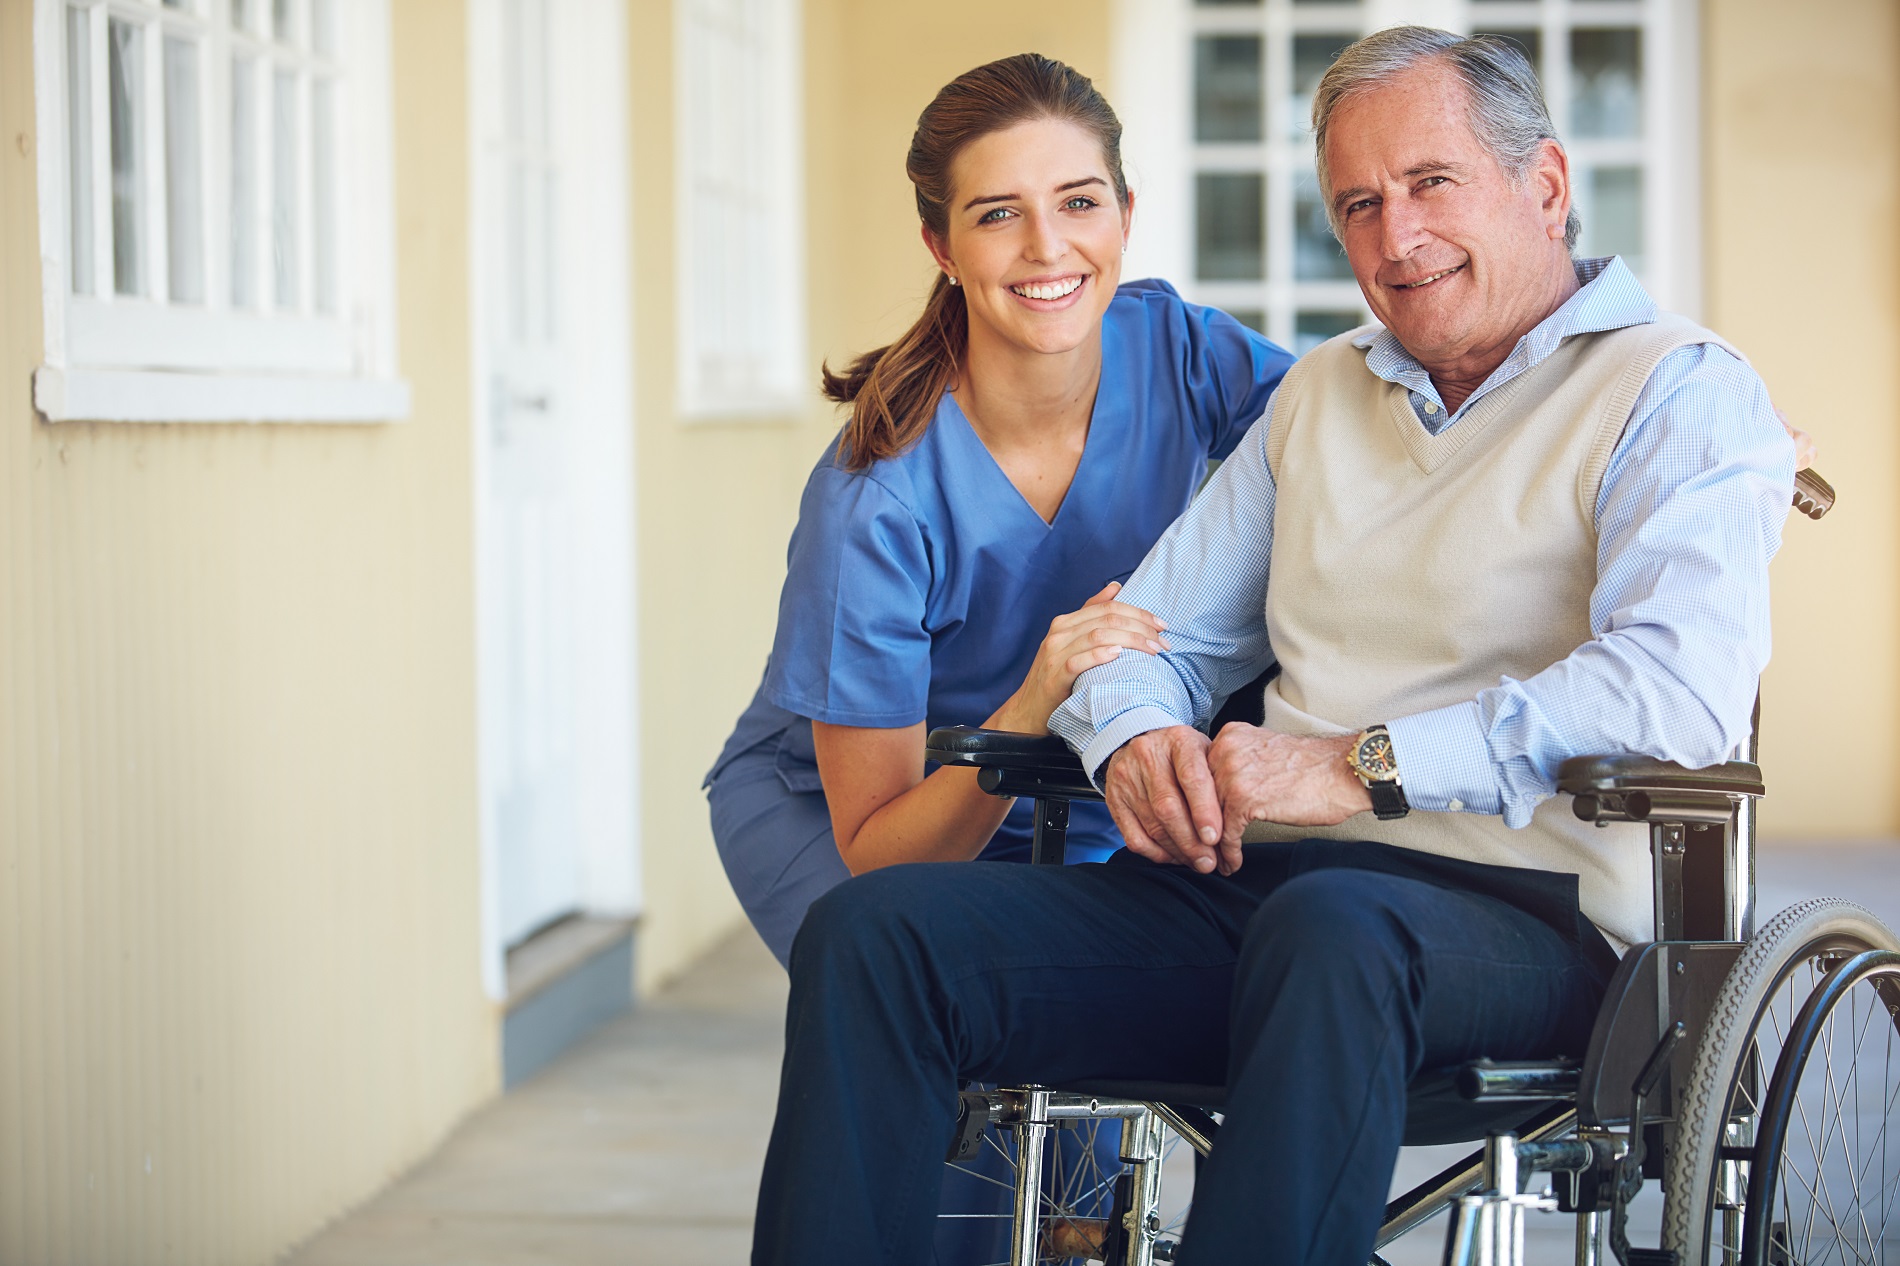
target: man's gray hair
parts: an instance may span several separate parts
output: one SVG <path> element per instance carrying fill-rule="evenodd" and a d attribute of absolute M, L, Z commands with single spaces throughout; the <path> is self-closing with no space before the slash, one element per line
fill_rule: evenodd
<path fill-rule="evenodd" d="M 1532 166 L 1544 140 L 1558 141 L 1535 71 L 1517 47 L 1507 39 L 1488 35 L 1462 37 L 1442 30 L 1414 25 L 1379 30 L 1344 49 L 1323 77 L 1315 92 L 1313 111 L 1317 172 L 1329 219 L 1336 237 L 1341 229 L 1333 204 L 1325 147 L 1328 128 L 1338 108 L 1352 98 L 1384 86 L 1425 62 L 1441 61 L 1457 72 L 1465 85 L 1471 126 L 1476 137 L 1513 179 L 1522 180 Z M 1582 224 L 1573 204 L 1566 225 L 1565 244 L 1573 252 Z"/>

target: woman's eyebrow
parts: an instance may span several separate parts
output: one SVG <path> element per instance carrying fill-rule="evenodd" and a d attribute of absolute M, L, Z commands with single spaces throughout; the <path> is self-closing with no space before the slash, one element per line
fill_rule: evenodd
<path fill-rule="evenodd" d="M 981 205 L 1020 200 L 1022 195 L 1015 193 L 1007 193 L 979 196 L 966 202 L 963 209 L 968 210 Z M 1054 192 L 1061 193 L 1093 185 L 1106 187 L 1107 182 L 1099 176 L 1091 176 L 1070 181 L 1057 186 Z"/>

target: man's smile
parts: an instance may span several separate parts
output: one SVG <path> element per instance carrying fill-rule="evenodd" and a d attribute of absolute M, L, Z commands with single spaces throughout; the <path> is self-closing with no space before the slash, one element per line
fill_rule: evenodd
<path fill-rule="evenodd" d="M 1463 270 L 1468 264 L 1461 264 L 1451 268 L 1440 270 L 1416 281 L 1388 283 L 1392 288 L 1401 289 L 1418 289 L 1426 287 L 1446 277 L 1450 276 Z"/>

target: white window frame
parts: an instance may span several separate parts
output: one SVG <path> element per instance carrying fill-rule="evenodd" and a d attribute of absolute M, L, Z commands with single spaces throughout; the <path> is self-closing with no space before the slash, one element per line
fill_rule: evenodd
<path fill-rule="evenodd" d="M 1544 85 L 1558 133 L 1579 169 L 1592 163 L 1637 162 L 1644 168 L 1643 227 L 1646 262 L 1640 278 L 1662 307 L 1696 317 L 1702 307 L 1698 16 L 1695 0 L 1360 0 L 1334 4 L 1296 4 L 1289 0 L 1200 6 L 1192 0 L 1115 0 L 1114 31 L 1115 102 L 1125 125 L 1124 153 L 1137 194 L 1137 220 L 1125 276 L 1166 276 L 1195 302 L 1265 312 L 1268 336 L 1292 348 L 1297 311 L 1319 307 L 1366 310 L 1355 282 L 1294 280 L 1292 174 L 1312 171 L 1311 140 L 1294 140 L 1282 116 L 1290 86 L 1282 83 L 1288 54 L 1273 46 L 1303 32 L 1370 31 L 1410 21 L 1454 30 L 1535 28 L 1542 33 Z M 1639 26 L 1643 31 L 1644 136 L 1639 140 L 1595 140 L 1570 136 L 1566 34 L 1572 28 Z M 1198 171 L 1261 170 L 1267 174 L 1266 281 L 1201 281 L 1194 275 L 1195 178 Z M 1207 144 L 1194 139 L 1194 60 L 1197 35 L 1228 31 L 1266 35 L 1267 134 L 1261 142 Z M 1578 255 L 1588 254 L 1591 222 L 1586 190 L 1579 189 L 1579 210 L 1586 224 Z"/>
<path fill-rule="evenodd" d="M 34 405 L 48 422 L 387 421 L 407 415 L 410 391 L 396 364 L 388 0 L 332 0 L 337 46 L 322 75 L 334 85 L 332 224 L 335 293 L 329 311 L 318 311 L 311 235 L 316 222 L 310 111 L 313 53 L 286 50 L 267 55 L 298 67 L 296 169 L 298 241 L 295 303 L 279 306 L 269 274 L 268 170 L 258 170 L 259 306 L 249 310 L 230 303 L 231 64 L 233 51 L 262 42 L 230 28 L 238 0 L 192 0 L 180 10 L 152 0 L 35 0 L 35 63 L 44 361 L 34 375 Z M 199 203 L 204 218 L 202 302 L 171 302 L 167 295 L 162 30 L 198 40 Z M 114 294 L 109 126 L 104 109 L 107 22 L 114 19 L 142 24 L 143 93 L 136 109 L 144 154 L 141 187 L 145 294 Z M 94 294 L 74 291 L 66 39 L 68 12 L 82 13 L 91 26 Z M 309 32 L 311 0 L 290 0 L 296 31 Z M 268 84 L 272 62 L 259 69 L 259 84 Z M 261 97 L 259 132 L 269 126 Z"/>
<path fill-rule="evenodd" d="M 809 400 L 811 372 L 807 359 L 803 137 L 802 22 L 800 0 L 675 0 L 677 377 L 679 414 L 689 420 L 751 419 L 796 420 Z"/>

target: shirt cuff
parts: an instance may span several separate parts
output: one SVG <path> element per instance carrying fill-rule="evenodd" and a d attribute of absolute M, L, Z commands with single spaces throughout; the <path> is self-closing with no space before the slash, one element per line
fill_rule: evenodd
<path fill-rule="evenodd" d="M 1477 702 L 1473 700 L 1387 722 L 1408 805 L 1415 810 L 1435 812 L 1467 812 L 1496 815 L 1502 812 L 1502 797 L 1495 768 L 1491 760 Z"/>
<path fill-rule="evenodd" d="M 1141 705 L 1115 716 L 1089 740 L 1080 754 L 1085 770 L 1098 789 L 1105 790 L 1100 774 L 1101 768 L 1120 747 L 1142 733 L 1187 724 L 1162 708 L 1152 705 Z"/>

